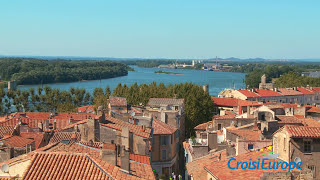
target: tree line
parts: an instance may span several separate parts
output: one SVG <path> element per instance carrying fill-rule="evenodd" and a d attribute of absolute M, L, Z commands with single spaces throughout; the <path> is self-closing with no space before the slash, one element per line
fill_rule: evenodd
<path fill-rule="evenodd" d="M 41 84 L 63 82 L 71 82 L 85 80 L 91 80 L 104 79 L 127 75 L 129 70 L 133 70 L 129 66 L 122 63 L 110 61 L 77 60 L 64 60 L 60 59 L 56 60 L 34 59 L 30 58 L 0 58 L 0 78 L 3 80 L 15 80 L 19 84 Z"/>

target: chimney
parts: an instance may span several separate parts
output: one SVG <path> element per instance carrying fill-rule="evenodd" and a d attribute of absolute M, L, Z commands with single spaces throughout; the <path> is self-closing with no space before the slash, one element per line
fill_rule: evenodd
<path fill-rule="evenodd" d="M 118 165 L 117 164 L 117 149 L 115 144 L 111 143 L 112 144 L 102 144 L 101 147 L 100 156 L 101 160 L 102 160 L 109 163 L 114 166 Z"/>
<path fill-rule="evenodd" d="M 220 116 L 222 116 L 226 115 L 226 114 L 225 110 L 220 110 Z"/>
<path fill-rule="evenodd" d="M 257 119 L 254 120 L 253 131 L 258 131 L 259 129 L 257 123 Z"/>
<path fill-rule="evenodd" d="M 127 150 L 129 150 L 129 146 L 130 148 L 129 143 L 129 127 L 123 127 L 122 130 L 121 134 L 121 138 L 122 146 L 125 146 L 123 147 Z"/>
<path fill-rule="evenodd" d="M 43 130 L 43 125 L 40 121 L 38 124 L 38 128 L 41 130 Z"/>
<path fill-rule="evenodd" d="M 54 119 L 53 122 L 53 130 L 56 130 L 56 119 Z"/>
<path fill-rule="evenodd" d="M 126 171 L 130 174 L 130 152 L 128 150 L 127 151 L 123 145 L 121 148 L 120 162 L 121 160 L 121 169 L 125 170 Z"/>
<path fill-rule="evenodd" d="M 160 117 L 161 115 L 160 120 L 165 123 L 166 123 L 166 113 L 162 111 L 161 112 Z"/>
<path fill-rule="evenodd" d="M 45 120 L 44 125 L 44 130 L 49 130 L 49 120 Z"/>
<path fill-rule="evenodd" d="M 97 141 L 100 139 L 100 128 L 99 119 L 95 119 L 91 118 L 92 119 L 88 119 L 87 125 L 88 129 L 88 140 Z"/>
<path fill-rule="evenodd" d="M 77 141 L 77 137 L 76 133 L 73 133 L 71 136 L 71 140 L 72 142 L 76 142 Z"/>
<path fill-rule="evenodd" d="M 84 125 L 83 123 L 80 127 L 81 139 L 81 141 L 86 142 L 88 142 L 88 125 L 86 122 Z"/>

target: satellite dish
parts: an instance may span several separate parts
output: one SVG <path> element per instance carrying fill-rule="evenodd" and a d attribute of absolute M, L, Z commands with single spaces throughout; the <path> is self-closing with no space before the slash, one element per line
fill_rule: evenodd
<path fill-rule="evenodd" d="M 294 161 L 297 163 L 301 162 L 301 159 L 298 157 L 296 157 Z"/>
<path fill-rule="evenodd" d="M 3 164 L 1 167 L 1 171 L 4 173 L 9 173 L 9 168 L 8 164 Z"/>

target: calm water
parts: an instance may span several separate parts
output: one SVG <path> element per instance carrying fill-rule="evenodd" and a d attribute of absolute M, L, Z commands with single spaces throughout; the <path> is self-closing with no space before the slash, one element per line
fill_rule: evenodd
<path fill-rule="evenodd" d="M 85 88 L 89 92 L 93 92 L 94 88 L 98 87 L 102 87 L 104 90 L 107 85 L 109 85 L 112 91 L 119 83 L 130 85 L 136 82 L 139 84 L 143 84 L 144 83 L 149 84 L 154 81 L 158 83 L 164 83 L 165 85 L 179 83 L 192 82 L 199 85 L 209 84 L 209 91 L 210 95 L 216 96 L 220 91 L 226 88 L 231 88 L 235 85 L 235 89 L 243 88 L 245 87 L 243 81 L 245 74 L 243 73 L 220 72 L 208 71 L 195 70 L 173 69 L 161 69 L 162 71 L 183 73 L 183 75 L 155 74 L 154 72 L 159 70 L 159 68 L 143 68 L 134 66 L 135 72 L 129 72 L 127 76 L 101 80 L 87 81 L 69 83 L 65 83 L 47 84 L 53 88 L 58 88 L 62 90 L 67 90 L 71 87 L 80 88 Z M 22 85 L 18 87 L 21 89 L 36 88 L 40 85 Z"/>

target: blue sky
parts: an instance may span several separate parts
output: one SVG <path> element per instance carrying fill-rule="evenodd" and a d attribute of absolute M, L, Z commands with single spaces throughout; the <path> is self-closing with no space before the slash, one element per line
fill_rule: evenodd
<path fill-rule="evenodd" d="M 218 0 L 163 0 L 159 1 L 149 0 L 115 0 L 111 1 L 105 0 L 61 0 L 47 1 L 23 0 L 19 1 L 4 0 L 0 2 L 0 55 L 73 56 L 117 57 L 168 58 L 195 58 L 228 57 L 251 58 L 257 57 L 270 58 L 320 58 L 320 10 L 320 0 Z"/>

